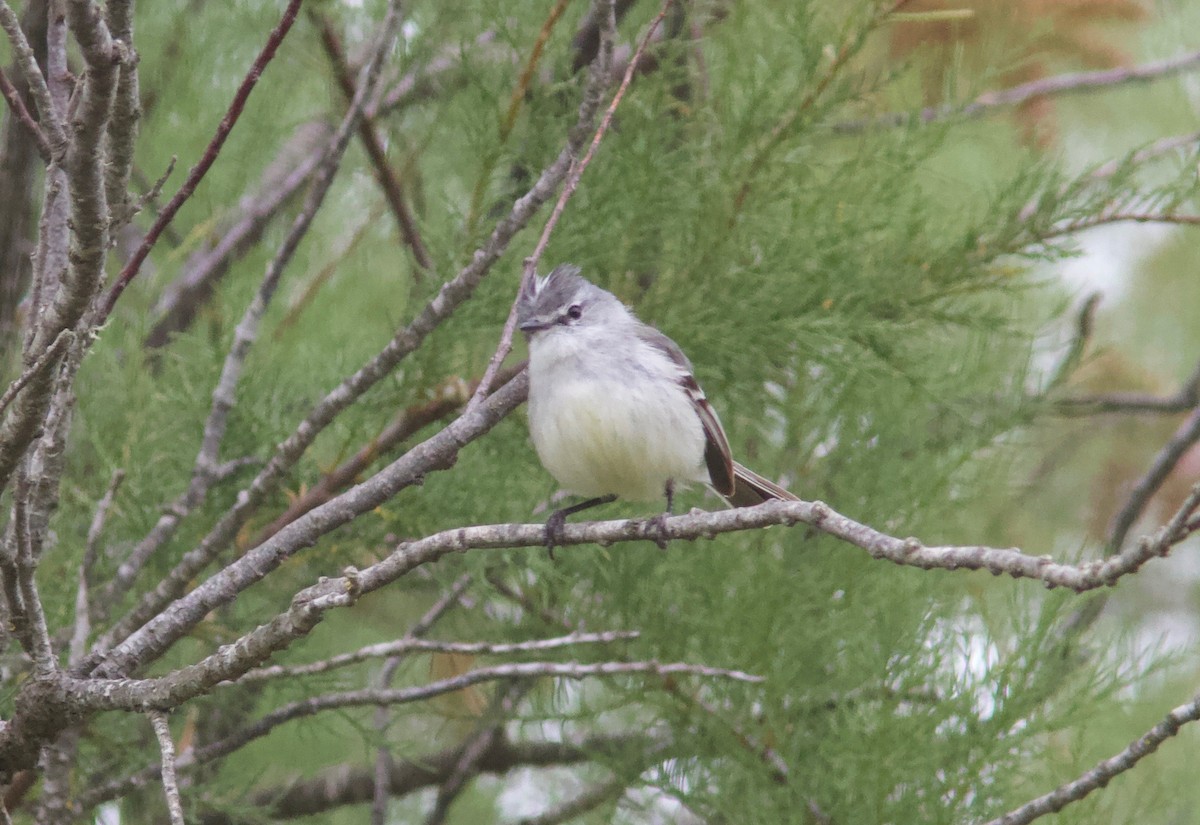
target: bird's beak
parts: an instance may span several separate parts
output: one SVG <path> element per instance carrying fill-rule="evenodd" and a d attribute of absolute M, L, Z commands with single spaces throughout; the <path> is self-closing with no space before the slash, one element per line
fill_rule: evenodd
<path fill-rule="evenodd" d="M 518 329 L 526 334 L 530 334 L 548 328 L 551 324 L 539 319 L 531 319 L 519 324 Z"/>

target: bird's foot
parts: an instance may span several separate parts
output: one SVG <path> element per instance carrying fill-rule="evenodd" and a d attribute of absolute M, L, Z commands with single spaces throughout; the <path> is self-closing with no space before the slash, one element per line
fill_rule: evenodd
<path fill-rule="evenodd" d="M 547 520 L 545 526 L 545 544 L 550 560 L 555 560 L 554 548 L 563 544 L 564 531 L 569 508 L 554 511 Z"/>
<path fill-rule="evenodd" d="M 666 524 L 667 519 L 671 514 L 668 512 L 664 512 L 648 520 L 647 524 L 656 535 L 653 539 L 660 549 L 665 551 L 668 546 L 669 537 Z"/>

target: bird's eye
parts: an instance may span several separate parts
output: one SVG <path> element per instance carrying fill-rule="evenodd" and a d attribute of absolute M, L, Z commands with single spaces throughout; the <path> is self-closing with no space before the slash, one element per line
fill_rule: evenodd
<path fill-rule="evenodd" d="M 566 314 L 573 320 L 578 320 L 582 315 L 582 308 L 580 304 L 575 304 L 569 307 Z"/>

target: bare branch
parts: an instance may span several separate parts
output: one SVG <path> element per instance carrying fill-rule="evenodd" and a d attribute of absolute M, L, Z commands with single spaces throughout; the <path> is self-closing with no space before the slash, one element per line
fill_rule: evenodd
<path fill-rule="evenodd" d="M 42 376 L 58 358 L 66 347 L 75 339 L 72 330 L 62 330 L 54 340 L 20 376 L 12 382 L 0 398 L 0 418 L 2 418 L 6 409 L 12 401 L 29 382 L 37 377 Z"/>
<path fill-rule="evenodd" d="M 1149 501 L 1188 450 L 1200 440 L 1200 407 L 1197 407 L 1160 451 L 1143 477 L 1137 482 L 1121 510 L 1114 519 L 1106 544 L 1107 552 L 1116 554 L 1124 544 L 1129 531 L 1137 519 L 1144 511 Z"/>
<path fill-rule="evenodd" d="M 184 825 L 184 819 L 176 772 L 175 749 L 166 714 L 160 711 L 150 711 L 149 714 L 160 749 L 162 759 L 161 764 L 161 777 L 172 825 Z"/>
<path fill-rule="evenodd" d="M 595 809 L 604 804 L 620 798 L 627 790 L 629 786 L 628 780 L 622 777 L 616 777 L 607 781 L 593 785 L 572 798 L 539 814 L 519 820 L 516 825 L 559 825 L 573 820 Z"/>
<path fill-rule="evenodd" d="M 518 296 L 535 277 L 537 264 L 570 196 L 574 191 L 599 142 L 609 127 L 612 115 L 628 87 L 636 61 L 632 61 L 620 87 L 603 118 L 582 161 L 572 157 L 562 191 L 533 251 L 524 261 L 522 277 L 517 292 Z M 615 0 L 596 0 L 590 14 L 598 21 L 602 21 L 599 45 L 593 64 L 593 73 L 584 94 L 584 107 L 598 108 L 602 85 L 607 79 L 612 61 L 616 22 Z M 468 405 L 468 410 L 482 402 L 489 392 L 501 364 L 511 350 L 516 321 L 517 303 L 514 299 L 502 330 L 500 340 Z M 671 0 L 665 0 L 663 9 L 653 23 L 641 44 L 642 48 L 662 19 Z M 542 28 L 548 37 L 548 30 L 556 19 L 553 12 Z M 519 99 L 515 94 L 510 109 L 511 117 L 515 119 L 516 103 Z M 530 71 L 539 51 L 536 47 L 530 59 Z"/>
<path fill-rule="evenodd" d="M 85 653 L 87 639 L 90 634 L 92 608 L 90 602 L 90 593 L 93 585 L 92 578 L 94 566 L 98 556 L 99 540 L 104 528 L 108 512 L 111 507 L 117 491 L 125 475 L 124 470 L 118 469 L 113 472 L 107 491 L 97 504 L 87 536 L 83 558 L 81 562 L 75 606 L 75 623 L 69 649 L 69 663 L 72 667 L 82 660 Z"/>
<path fill-rule="evenodd" d="M 867 119 L 836 124 L 833 129 L 840 133 L 856 133 L 875 128 L 899 127 L 912 122 L 928 123 L 954 117 L 965 118 L 980 117 L 996 109 L 1017 106 L 1034 99 L 1097 90 L 1132 83 L 1144 83 L 1195 69 L 1200 65 L 1200 51 L 1194 51 L 1177 57 L 1133 66 L 1089 72 L 1069 73 L 1042 78 L 1005 89 L 986 92 L 964 106 L 948 105 L 925 108 L 917 112 L 894 113 Z"/>
<path fill-rule="evenodd" d="M 1200 367 L 1184 382 L 1175 394 L 1168 396 L 1158 396 L 1141 393 L 1111 393 L 1088 396 L 1079 396 L 1060 399 L 1055 402 L 1054 409 L 1059 415 L 1080 416 L 1107 413 L 1133 413 L 1176 414 L 1188 411 L 1200 405 Z"/>
<path fill-rule="evenodd" d="M 283 513 L 256 536 L 252 545 L 261 544 L 285 526 L 316 507 L 330 500 L 367 470 L 373 462 L 384 456 L 426 426 L 444 418 L 462 407 L 480 381 L 465 382 L 460 378 L 451 378 L 443 382 L 435 392 L 432 400 L 403 409 L 381 432 L 362 447 L 352 457 L 324 476 L 295 499 Z M 499 383 L 505 384 L 526 367 L 523 362 L 499 373 Z"/>
<path fill-rule="evenodd" d="M 1171 213 L 1147 213 L 1114 211 L 1097 214 L 1068 221 L 1038 234 L 1038 239 L 1042 241 L 1077 233 L 1092 228 L 1121 222 L 1158 223 L 1192 226 L 1200 225 L 1200 216 Z"/>
<path fill-rule="evenodd" d="M 18 471 L 12 518 L 16 547 L 16 557 L 15 572 L 24 614 L 24 632 L 18 636 L 33 661 L 35 673 L 44 677 L 53 674 L 57 669 L 57 662 L 54 656 L 44 612 L 35 579 L 37 563 L 37 553 L 33 546 L 27 502 L 31 500 L 29 479 L 23 469 Z"/>
<path fill-rule="evenodd" d="M 6 99 L 13 114 L 27 131 L 33 140 L 44 163 L 49 163 L 51 159 L 51 152 L 48 140 L 45 134 L 29 112 L 20 93 L 12 84 L 1 68 L 0 71 L 0 91 Z"/>
<path fill-rule="evenodd" d="M 236 218 L 217 242 L 189 257 L 178 276 L 162 293 L 155 308 L 158 318 L 145 339 L 144 346 L 150 349 L 165 346 L 174 334 L 187 328 L 207 301 L 233 261 L 251 249 L 261 238 L 268 225 L 311 178 L 321 159 L 333 126 L 319 120 L 301 124 L 284 144 L 277 157 L 262 175 L 254 190 L 240 199 Z"/>
<path fill-rule="evenodd" d="M 355 651 L 308 664 L 292 666 L 277 665 L 249 671 L 237 680 L 238 684 L 271 679 L 313 675 L 363 662 L 370 659 L 403 655 L 416 652 L 435 652 L 480 655 L 507 655 L 517 653 L 536 652 L 583 644 L 610 644 L 620 641 L 636 639 L 640 636 L 639 631 L 610 631 L 597 633 L 579 632 L 560 637 L 509 643 L 463 642 L 449 642 L 426 640 L 409 636 L 394 641 L 364 646 Z"/>
<path fill-rule="evenodd" d="M 196 166 L 192 168 L 186 181 L 163 210 L 108 292 L 100 319 L 101 323 L 108 317 L 123 291 L 137 274 L 142 264 L 165 227 L 174 217 L 184 202 L 190 197 L 218 156 L 225 141 L 243 111 L 246 102 L 266 66 L 274 56 L 280 44 L 291 28 L 299 11 L 301 0 L 290 0 L 280 20 L 242 82 L 216 132 Z"/>
<path fill-rule="evenodd" d="M 515 712 L 520 702 L 535 684 L 531 679 L 512 683 L 498 693 L 485 713 L 482 722 L 474 733 L 464 741 L 460 757 L 451 773 L 439 787 L 434 805 L 425 820 L 425 825 L 441 825 L 445 822 L 450 806 L 479 770 L 479 764 L 497 740 L 503 737 L 503 725 Z"/>
<path fill-rule="evenodd" d="M 1054 813 L 1104 787 L 1115 777 L 1131 769 L 1144 758 L 1155 752 L 1161 744 L 1178 733 L 1184 725 L 1200 719 L 1200 694 L 1189 702 L 1174 709 L 1160 722 L 1113 757 L 1102 761 L 1076 779 L 1001 816 L 990 821 L 985 825 L 1025 825 L 1050 813 Z"/>
<path fill-rule="evenodd" d="M 45 131 L 52 157 L 61 160 L 67 144 L 64 125 L 51 100 L 50 92 L 32 49 L 26 39 L 18 18 L 6 0 L 0 0 L 0 26 L 7 35 L 18 65 L 37 105 L 40 122 Z"/>
<path fill-rule="evenodd" d="M 474 253 L 472 260 L 455 278 L 444 284 L 437 294 L 408 326 L 400 330 L 384 349 L 318 403 L 296 429 L 280 446 L 249 487 L 238 494 L 236 504 L 212 529 L 198 547 L 187 553 L 174 570 L 96 645 L 99 653 L 133 633 L 179 596 L 194 576 L 210 563 L 325 427 L 412 352 L 471 295 L 504 251 L 512 238 L 553 194 L 590 129 L 600 98 L 585 93 L 577 121 L 564 148 L 525 195 L 515 201 L 509 214 L 499 222 L 486 243 Z M 434 462 L 451 460 L 458 447 L 443 441 L 437 450 L 422 455 L 411 467 L 412 477 L 398 484 L 392 493 L 420 478 L 424 473 L 442 466 Z M 598 66 L 594 64 L 589 89 L 602 81 Z M 100 661 L 95 655 L 83 665 L 86 670 Z M 336 499 L 309 514 L 313 516 L 335 503 Z M 505 395 L 508 402 L 519 403 L 515 395 Z M 522 378 L 520 395 L 528 390 Z M 506 393 L 502 388 L 493 397 Z"/>
<path fill-rule="evenodd" d="M 358 130 L 361 141 L 374 168 L 376 176 L 396 220 L 402 238 L 411 251 L 420 271 L 433 269 L 433 263 L 421 237 L 414 217 L 408 206 L 401 182 L 388 162 L 383 144 L 375 125 L 373 115 L 367 111 L 360 121 Z M 322 44 L 333 67 L 335 77 L 347 101 L 355 97 L 355 84 L 339 39 L 327 17 L 317 12 L 311 12 L 319 28 Z"/>
<path fill-rule="evenodd" d="M 142 112 L 137 67 L 138 59 L 133 49 L 133 15 L 132 0 L 110 0 L 106 4 L 107 21 L 114 40 L 122 45 L 129 57 L 121 62 L 112 113 L 107 130 L 105 179 L 106 199 L 111 213 L 110 234 L 132 219 L 138 208 L 137 204 L 130 201 L 129 184 L 133 163 L 133 154 Z"/>
<path fill-rule="evenodd" d="M 592 736 L 565 742 L 513 742 L 501 736 L 477 764 L 481 773 L 504 774 L 519 768 L 561 767 L 632 752 L 642 753 L 647 761 L 664 758 L 671 747 L 668 742 L 641 731 Z M 372 772 L 368 769 L 339 766 L 310 779 L 262 789 L 249 796 L 247 804 L 265 810 L 272 818 L 287 819 L 325 812 L 336 808 L 370 801 L 373 783 Z M 398 797 L 444 782 L 461 756 L 461 748 L 455 747 L 395 762 L 385 777 L 388 793 Z M 117 783 L 83 793 L 80 803 L 87 807 L 122 794 Z M 213 814 L 201 819 L 202 825 L 234 825 L 226 814 Z M 157 775 L 144 771 L 135 775 L 143 784 Z M 133 787 L 133 776 L 121 781 L 124 788 Z"/>
<path fill-rule="evenodd" d="M 279 725 L 328 710 L 406 704 L 422 701 L 486 682 L 529 679 L 547 677 L 577 680 L 598 677 L 651 675 L 659 677 L 690 675 L 756 684 L 765 680 L 761 677 L 738 670 L 686 663 L 660 663 L 656 661 L 630 661 L 590 663 L 534 661 L 502 664 L 474 669 L 452 677 L 406 688 L 376 689 L 370 688 L 320 695 L 279 707 L 256 722 L 243 727 L 227 738 L 195 751 L 195 762 L 206 761 L 226 755 L 265 735 Z M 98 710 L 144 710 L 174 706 L 190 689 L 171 677 L 159 679 L 135 680 L 66 680 L 62 688 L 65 695 Z"/>

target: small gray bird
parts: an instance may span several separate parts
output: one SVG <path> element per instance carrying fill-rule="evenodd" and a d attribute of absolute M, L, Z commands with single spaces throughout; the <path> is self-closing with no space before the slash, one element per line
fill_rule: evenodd
<path fill-rule="evenodd" d="M 578 267 L 564 264 L 528 286 L 519 297 L 517 323 L 529 340 L 529 424 L 532 441 L 543 465 L 565 489 L 589 500 L 555 512 L 547 523 L 547 544 L 557 544 L 567 515 L 620 498 L 649 501 L 665 494 L 669 514 L 677 484 L 706 483 L 733 506 L 749 506 L 773 499 L 798 500 L 794 495 L 734 461 L 721 423 L 696 381 L 690 361 L 669 337 L 638 320 L 616 296 L 580 277 Z"/>

